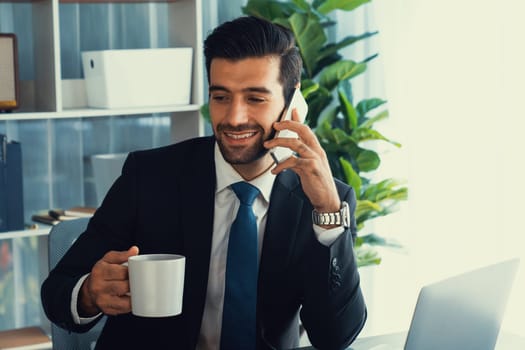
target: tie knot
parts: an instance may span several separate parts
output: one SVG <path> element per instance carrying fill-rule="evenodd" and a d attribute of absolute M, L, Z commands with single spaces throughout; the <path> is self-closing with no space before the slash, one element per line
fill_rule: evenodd
<path fill-rule="evenodd" d="M 230 185 L 242 204 L 252 206 L 255 199 L 259 193 L 259 189 L 256 187 L 246 182 L 240 182 Z"/>

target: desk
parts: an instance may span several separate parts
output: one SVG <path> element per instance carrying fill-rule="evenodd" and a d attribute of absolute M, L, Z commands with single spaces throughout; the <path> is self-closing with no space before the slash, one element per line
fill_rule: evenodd
<path fill-rule="evenodd" d="M 378 350 L 399 350 L 403 349 L 407 332 L 399 332 L 401 333 L 396 333 L 374 336 L 359 338 L 356 340 L 348 350 L 374 350 L 375 347 Z M 521 350 L 525 349 L 525 338 L 509 333 L 503 332 L 499 335 L 495 350 Z M 305 347 L 300 350 L 314 350 L 314 347 Z M 387 344 L 392 346 L 390 347 L 382 347 L 381 344 Z"/>
<path fill-rule="evenodd" d="M 52 348 L 52 344 L 47 334 L 39 327 L 27 327 L 25 328 L 13 329 L 0 332 L 0 349 L 13 350 L 23 350 L 27 349 L 36 350 L 46 350 Z"/>

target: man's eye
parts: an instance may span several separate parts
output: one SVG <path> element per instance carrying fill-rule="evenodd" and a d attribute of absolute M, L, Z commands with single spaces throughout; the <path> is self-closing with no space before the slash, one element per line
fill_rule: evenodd
<path fill-rule="evenodd" d="M 224 95 L 212 95 L 211 98 L 213 101 L 218 102 L 226 102 L 228 99 L 228 97 Z"/>
<path fill-rule="evenodd" d="M 266 100 L 265 99 L 258 97 L 249 97 L 248 100 L 250 103 L 254 103 L 256 104 L 258 103 L 262 103 Z"/>

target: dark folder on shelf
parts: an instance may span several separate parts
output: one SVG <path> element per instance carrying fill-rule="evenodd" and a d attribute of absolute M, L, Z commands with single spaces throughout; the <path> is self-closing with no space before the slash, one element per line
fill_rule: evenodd
<path fill-rule="evenodd" d="M 21 230 L 24 229 L 23 191 L 22 164 L 22 156 L 21 145 L 19 142 L 9 141 L 5 135 L 0 135 L 0 232 L 7 231 Z"/>

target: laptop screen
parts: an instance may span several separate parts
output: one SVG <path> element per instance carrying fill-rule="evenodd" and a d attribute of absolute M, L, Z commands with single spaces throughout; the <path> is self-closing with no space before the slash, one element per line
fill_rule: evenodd
<path fill-rule="evenodd" d="M 405 345 L 405 350 L 469 350 L 493 350 L 496 343 L 503 316 L 512 285 L 519 263 L 519 259 L 514 259 L 465 273 L 424 287 L 420 293 Z"/>

